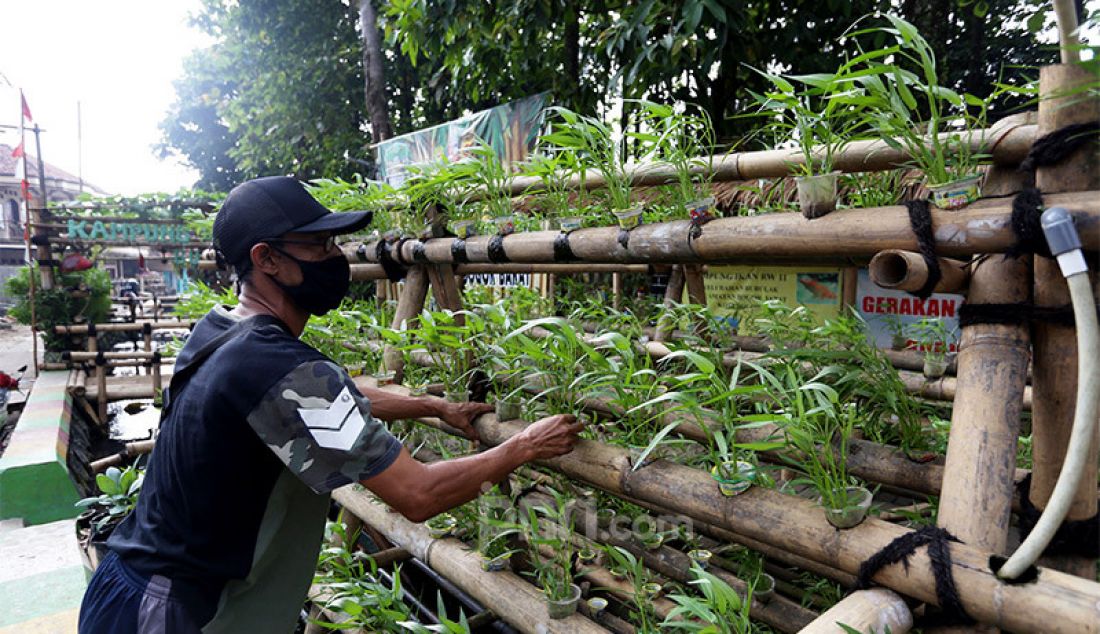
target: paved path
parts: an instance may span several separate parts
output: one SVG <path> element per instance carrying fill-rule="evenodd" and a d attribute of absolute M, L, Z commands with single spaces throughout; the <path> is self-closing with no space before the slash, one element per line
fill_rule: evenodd
<path fill-rule="evenodd" d="M 86 585 L 86 574 L 80 556 L 72 519 L 28 527 L 19 527 L 18 522 L 4 522 L 0 525 L 0 575 L 0 634 L 66 634 L 75 632 L 79 607 Z"/>

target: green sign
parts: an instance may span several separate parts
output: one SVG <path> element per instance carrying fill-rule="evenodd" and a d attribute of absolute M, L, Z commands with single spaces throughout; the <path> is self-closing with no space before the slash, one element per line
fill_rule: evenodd
<path fill-rule="evenodd" d="M 141 242 L 171 244 L 185 244 L 193 241 L 192 232 L 183 224 L 174 224 L 108 221 L 76 219 L 68 219 L 65 238 L 72 240 L 103 242 Z"/>
<path fill-rule="evenodd" d="M 542 93 L 475 113 L 456 120 L 389 139 L 376 145 L 379 179 L 397 187 L 406 180 L 406 166 L 431 162 L 443 157 L 453 162 L 465 158 L 467 149 L 485 143 L 492 147 L 506 164 L 525 160 L 536 141 L 542 121 L 542 114 L 549 101 L 549 93 Z"/>

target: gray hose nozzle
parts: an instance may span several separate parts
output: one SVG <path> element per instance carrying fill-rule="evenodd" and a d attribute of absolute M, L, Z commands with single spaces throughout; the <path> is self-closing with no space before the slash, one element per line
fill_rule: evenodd
<path fill-rule="evenodd" d="M 1070 251 L 1082 249 L 1082 245 L 1072 217 L 1065 208 L 1055 207 L 1043 212 L 1041 216 L 1041 225 L 1052 255 L 1057 256 Z"/>

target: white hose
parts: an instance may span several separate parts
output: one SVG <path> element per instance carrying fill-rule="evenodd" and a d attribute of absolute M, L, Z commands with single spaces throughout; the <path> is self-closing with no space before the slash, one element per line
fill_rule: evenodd
<path fill-rule="evenodd" d="M 996 576 L 1006 579 L 1015 579 L 1035 562 L 1045 549 L 1062 523 L 1071 505 L 1086 465 L 1100 405 L 1100 329 L 1098 325 L 1096 308 L 1087 270 L 1066 277 L 1073 305 L 1077 335 L 1078 371 L 1078 384 L 1074 423 L 1066 455 L 1059 478 L 1043 513 L 1031 532 L 1018 549 L 998 571 Z M 1079 250 L 1058 257 L 1061 265 L 1064 256 L 1074 255 L 1081 257 Z"/>

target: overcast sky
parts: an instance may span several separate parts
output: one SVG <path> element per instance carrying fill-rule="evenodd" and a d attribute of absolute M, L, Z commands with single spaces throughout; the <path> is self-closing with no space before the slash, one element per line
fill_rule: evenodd
<path fill-rule="evenodd" d="M 44 160 L 73 174 L 78 174 L 77 101 L 81 102 L 83 125 L 83 178 L 110 193 L 133 194 L 190 187 L 198 178 L 197 173 L 171 160 L 159 161 L 151 148 L 160 138 L 158 124 L 174 98 L 172 82 L 182 74 L 182 61 L 189 51 L 208 43 L 206 36 L 187 26 L 187 15 L 198 10 L 200 0 L 2 0 L 1 14 L 3 53 L 0 57 L 0 124 L 19 125 L 18 88 L 22 88 L 36 122 L 46 131 L 42 133 L 42 153 Z M 0 141 L 15 146 L 19 132 L 0 130 Z M 33 136 L 28 134 L 28 147 L 33 153 Z"/>

